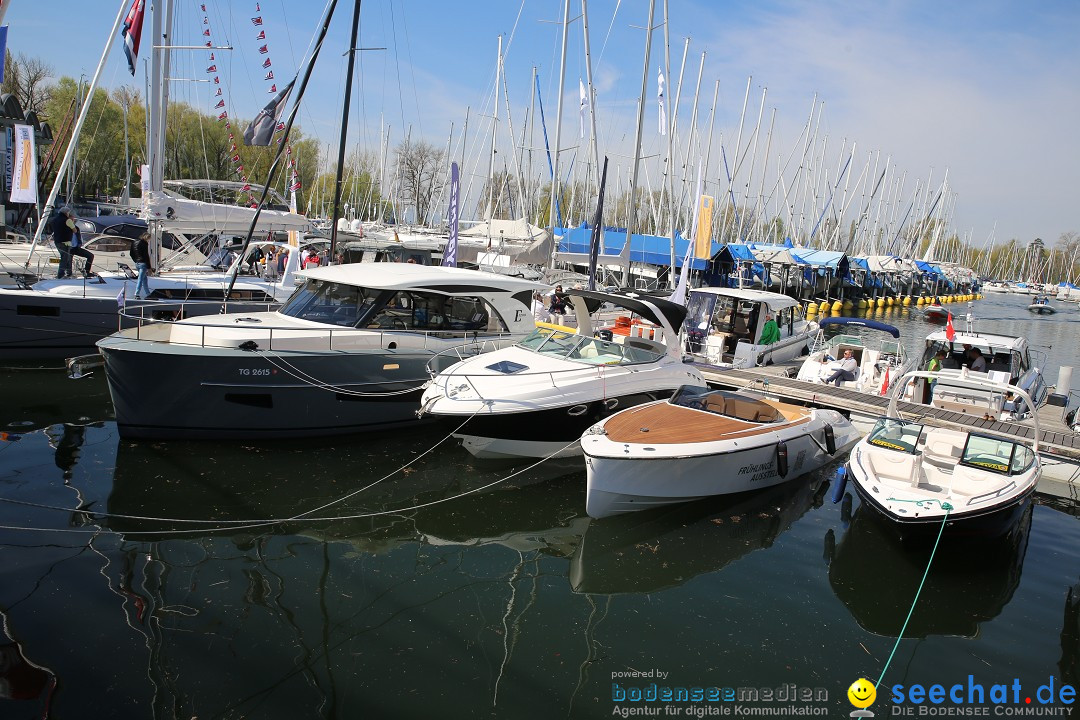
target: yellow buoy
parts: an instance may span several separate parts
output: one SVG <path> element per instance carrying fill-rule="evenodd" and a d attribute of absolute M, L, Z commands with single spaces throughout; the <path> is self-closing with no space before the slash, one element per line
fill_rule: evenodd
<path fill-rule="evenodd" d="M 843 307 L 844 311 L 849 311 L 853 309 L 854 305 L 853 301 L 849 299 L 845 299 L 843 302 Z"/>
<path fill-rule="evenodd" d="M 832 313 L 836 314 L 840 314 L 843 312 L 844 306 L 842 301 L 837 300 L 832 303 L 831 309 Z"/>
<path fill-rule="evenodd" d="M 861 298 L 858 300 L 857 307 L 858 309 L 863 310 L 867 308 L 868 306 L 867 302 L 865 298 Z"/>
<path fill-rule="evenodd" d="M 911 305 L 912 300 L 910 296 L 904 296 L 903 300 L 902 301 L 902 306 L 907 307 Z"/>
<path fill-rule="evenodd" d="M 828 301 L 823 300 L 820 304 L 818 310 L 822 313 L 828 312 L 831 306 Z"/>
<path fill-rule="evenodd" d="M 876 303 L 876 307 L 879 309 L 883 309 L 885 305 L 885 301 L 883 297 L 878 297 Z"/>

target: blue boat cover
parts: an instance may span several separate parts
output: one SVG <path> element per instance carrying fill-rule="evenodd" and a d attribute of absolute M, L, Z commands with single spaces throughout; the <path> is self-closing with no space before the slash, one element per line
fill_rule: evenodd
<path fill-rule="evenodd" d="M 847 325 L 864 327 L 889 333 L 895 338 L 900 338 L 900 331 L 894 326 L 881 322 L 869 319 L 842 317 L 830 317 L 819 320 L 819 326 L 823 328 L 832 325 Z"/>
<path fill-rule="evenodd" d="M 644 263 L 660 266 L 671 266 L 671 243 L 669 237 L 652 235 L 634 234 L 631 237 L 630 258 L 632 262 Z M 584 222 L 580 227 L 566 229 L 563 233 L 558 247 L 559 252 L 588 254 L 590 247 L 592 229 Z M 626 230 L 604 230 L 600 253 L 607 256 L 619 256 L 626 244 Z M 677 230 L 675 239 L 676 267 L 682 267 L 689 243 Z M 708 260 L 692 258 L 690 268 L 697 270 L 707 269 Z M 714 255 L 723 246 L 713 241 L 710 255 Z"/>

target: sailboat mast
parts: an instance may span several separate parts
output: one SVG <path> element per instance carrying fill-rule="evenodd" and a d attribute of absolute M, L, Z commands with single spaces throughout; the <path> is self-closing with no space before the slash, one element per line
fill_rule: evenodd
<path fill-rule="evenodd" d="M 646 27 L 646 41 L 643 66 L 641 89 L 639 100 L 638 116 L 635 134 L 634 152 L 629 191 L 626 239 L 621 255 L 624 262 L 624 274 L 626 286 L 630 284 L 631 257 L 630 252 L 632 235 L 635 223 L 636 196 L 644 118 L 645 101 L 650 63 L 653 22 L 655 7 L 655 0 L 650 0 L 648 20 Z"/>
<path fill-rule="evenodd" d="M 674 122 L 679 100 L 677 91 L 675 104 L 668 110 L 666 131 L 667 137 L 667 155 L 665 179 L 665 190 L 667 194 L 667 206 L 669 218 L 670 248 L 670 262 L 669 287 L 674 287 L 672 280 L 676 271 L 675 226 L 675 219 L 672 178 L 673 174 L 673 148 Z M 670 22 L 669 17 L 669 0 L 664 0 L 664 35 L 665 57 L 665 76 L 670 83 L 670 56 L 669 33 Z M 684 49 L 684 67 L 686 53 Z M 680 75 L 680 91 L 681 89 L 681 73 Z"/>
<path fill-rule="evenodd" d="M 600 168 L 598 146 L 598 140 L 595 116 L 595 98 L 592 71 L 590 44 L 590 36 L 588 22 L 587 0 L 582 0 L 582 12 L 586 69 L 588 111 L 591 131 L 590 140 L 594 162 L 594 166 L 599 172 Z"/>
<path fill-rule="evenodd" d="M 499 82 L 502 66 L 502 35 L 499 35 L 495 82 L 493 93 L 493 106 L 491 139 L 489 157 L 489 167 L 487 184 L 488 202 L 485 218 L 488 222 L 488 235 L 489 247 L 491 242 L 491 227 L 490 222 L 493 217 L 496 193 L 494 186 L 494 163 L 496 151 L 499 96 Z"/>
<path fill-rule="evenodd" d="M 350 39 L 350 43 L 347 51 L 348 55 L 338 152 L 338 158 L 335 179 L 335 187 L 330 230 L 330 243 L 328 253 L 328 262 L 333 263 L 336 256 L 336 249 L 341 197 L 343 186 L 343 175 L 348 128 L 349 113 L 351 104 L 351 93 L 355 59 L 357 51 L 358 27 L 361 5 L 361 0 L 355 0 Z"/>
<path fill-rule="evenodd" d="M 565 76 L 569 22 L 570 0 L 564 0 L 564 13 L 562 37 L 562 48 L 560 62 L 555 133 L 555 150 L 552 167 L 551 191 L 549 205 L 549 225 L 554 229 L 556 221 L 555 212 L 558 200 L 560 144 L 561 140 L 562 112 Z"/>

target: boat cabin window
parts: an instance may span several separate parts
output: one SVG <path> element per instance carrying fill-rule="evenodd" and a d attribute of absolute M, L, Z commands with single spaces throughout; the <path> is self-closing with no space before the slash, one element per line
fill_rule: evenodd
<path fill-rule="evenodd" d="M 472 297 L 450 296 L 428 292 L 400 291 L 393 294 L 371 318 L 364 322 L 368 328 L 435 331 L 494 333 L 507 332 L 507 328 L 497 313 L 482 298 Z"/>
<path fill-rule="evenodd" d="M 574 333 L 546 328 L 538 328 L 518 344 L 518 346 L 541 354 L 559 357 L 593 365 L 616 365 L 654 362 L 664 355 L 663 352 L 633 344 L 635 339 L 630 338 L 623 344 L 598 338 L 591 338 Z"/>
<path fill-rule="evenodd" d="M 384 291 L 379 289 L 367 288 L 321 280 L 310 279 L 297 289 L 280 310 L 282 314 L 299 319 L 348 327 L 355 327 L 374 307 Z"/>
<path fill-rule="evenodd" d="M 876 447 L 914 454 L 917 446 L 918 440 L 925 426 L 893 418 L 880 418 L 875 424 L 867 438 L 867 442 Z"/>
<path fill-rule="evenodd" d="M 779 327 L 780 331 L 782 337 L 790 337 L 793 333 L 793 307 L 783 308 L 776 312 L 776 321 Z"/>
<path fill-rule="evenodd" d="M 683 386 L 671 397 L 670 404 L 699 410 L 748 422 L 765 423 L 777 422 L 784 419 L 780 411 L 771 405 L 755 398 L 734 393 L 692 386 Z"/>
<path fill-rule="evenodd" d="M 959 464 L 1002 474 L 1009 474 L 1014 462 L 1014 456 L 1018 450 L 1026 451 L 1023 457 L 1015 458 L 1018 467 L 1027 469 L 1034 460 L 1034 453 L 1026 448 L 1005 440 L 981 435 L 969 434 Z M 1031 459 L 1027 458 L 1025 454 L 1031 454 Z"/>

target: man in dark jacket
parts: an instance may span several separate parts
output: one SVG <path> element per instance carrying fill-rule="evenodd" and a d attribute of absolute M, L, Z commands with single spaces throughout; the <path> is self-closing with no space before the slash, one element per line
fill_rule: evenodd
<path fill-rule="evenodd" d="M 138 239 L 133 242 L 130 254 L 131 258 L 135 263 L 138 271 L 138 278 L 136 292 L 136 299 L 145 299 L 149 297 L 150 291 L 148 284 L 148 274 L 153 271 L 150 266 L 150 255 L 148 243 L 150 232 L 143 232 Z"/>
<path fill-rule="evenodd" d="M 66 206 L 61 208 L 51 222 L 53 242 L 60 255 L 60 260 L 57 278 L 63 278 L 72 276 L 72 259 L 70 242 L 76 229 L 73 219 L 69 216 L 74 213 Z"/>

